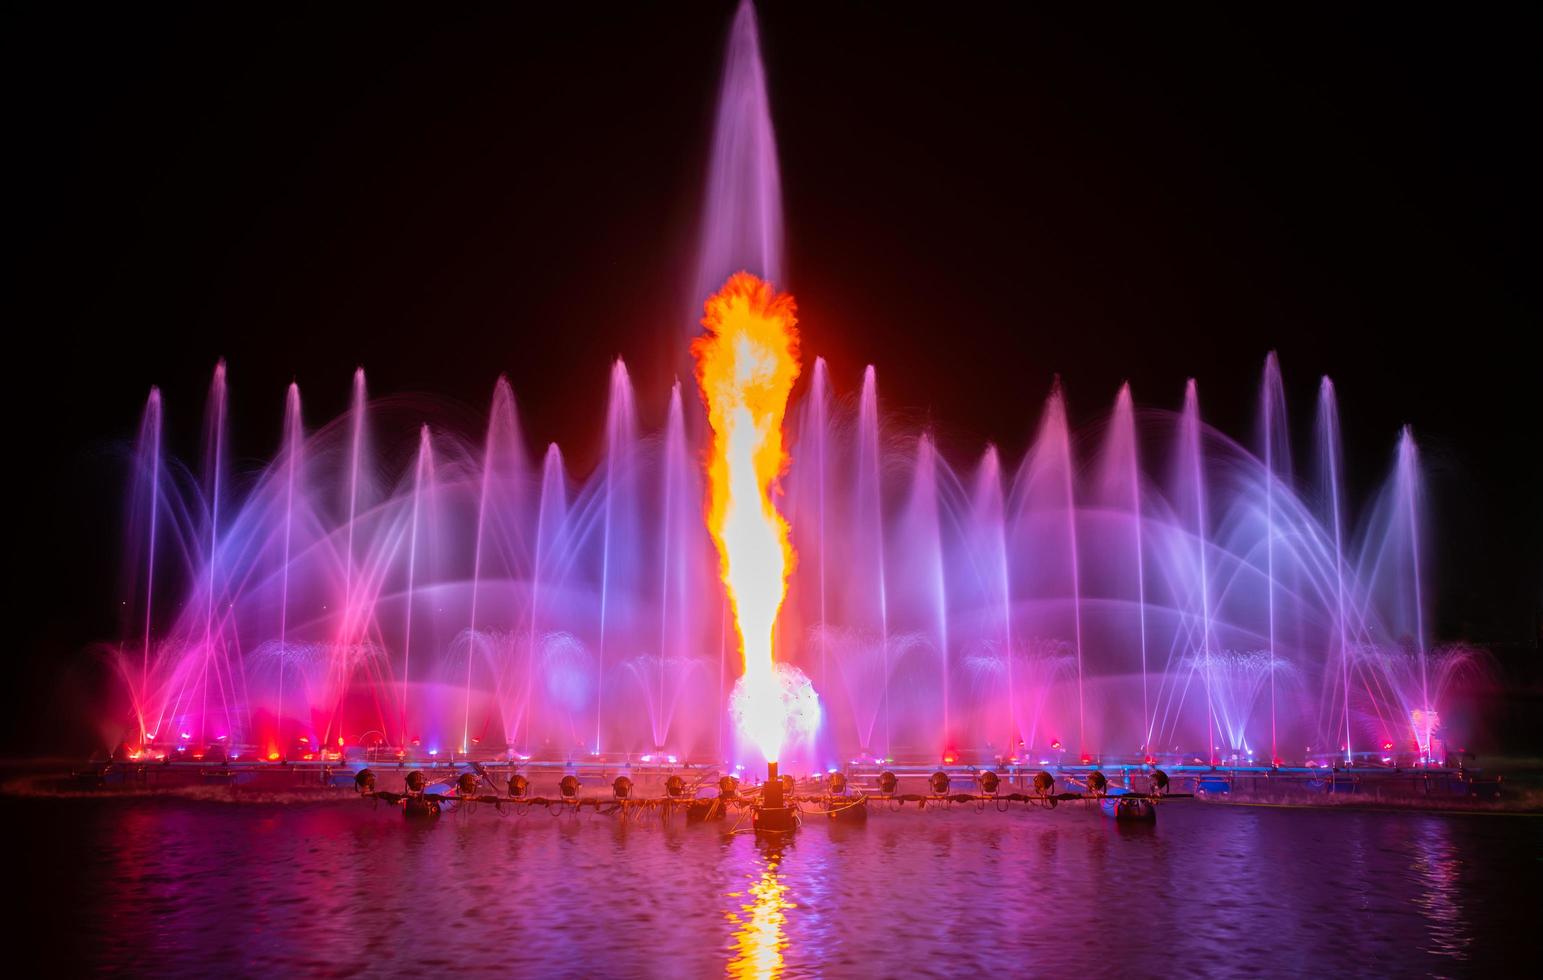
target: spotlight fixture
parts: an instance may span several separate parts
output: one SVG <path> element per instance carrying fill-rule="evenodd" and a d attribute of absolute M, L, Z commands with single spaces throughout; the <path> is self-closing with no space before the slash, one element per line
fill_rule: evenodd
<path fill-rule="evenodd" d="M 1103 773 L 1096 770 L 1088 774 L 1087 784 L 1090 791 L 1096 795 L 1103 795 L 1107 787 L 1107 779 Z"/>
<path fill-rule="evenodd" d="M 668 796 L 672 798 L 679 798 L 685 795 L 685 786 L 684 781 L 680 775 L 676 774 L 672 774 L 665 780 L 665 789 Z"/>
<path fill-rule="evenodd" d="M 1054 792 L 1055 784 L 1055 778 L 1047 771 L 1040 770 L 1033 778 L 1033 785 L 1037 794 L 1041 796 L 1049 796 Z"/>
<path fill-rule="evenodd" d="M 577 777 L 571 773 L 563 777 L 559 783 L 559 789 L 562 796 L 566 799 L 571 799 L 576 798 L 580 783 Z"/>
<path fill-rule="evenodd" d="M 407 790 L 411 793 L 422 793 L 427 785 L 426 775 L 420 770 L 414 770 L 408 774 L 405 781 Z"/>
<path fill-rule="evenodd" d="M 478 783 L 477 776 L 473 773 L 467 772 L 461 774 L 456 781 L 456 787 L 458 795 L 463 797 L 475 795 Z"/>
<path fill-rule="evenodd" d="M 617 777 L 613 782 L 613 792 L 616 799 L 623 800 L 630 798 L 633 788 L 633 781 L 628 777 L 623 775 Z"/>
<path fill-rule="evenodd" d="M 359 771 L 355 777 L 355 783 L 356 791 L 363 795 L 374 791 L 376 783 L 376 777 L 372 770 L 366 768 Z"/>
<path fill-rule="evenodd" d="M 522 775 L 516 773 L 509 776 L 508 783 L 508 795 L 512 798 L 522 798 L 527 794 L 529 787 L 529 780 Z"/>
<path fill-rule="evenodd" d="M 894 795 L 898 784 L 898 778 L 892 771 L 884 770 L 878 777 L 878 786 L 881 793 L 887 795 Z"/>
<path fill-rule="evenodd" d="M 828 784 L 829 792 L 834 795 L 845 795 L 847 788 L 847 779 L 843 773 L 839 772 L 833 772 L 828 774 Z"/>
<path fill-rule="evenodd" d="M 938 770 L 931 775 L 929 782 L 934 794 L 939 795 L 943 795 L 947 793 L 950 782 L 950 777 L 944 770 Z"/>
<path fill-rule="evenodd" d="M 998 791 L 1000 783 L 1000 779 L 996 773 L 988 770 L 981 773 L 978 779 L 979 786 L 982 792 L 988 795 L 995 795 Z"/>
<path fill-rule="evenodd" d="M 737 778 L 731 775 L 725 775 L 719 779 L 718 783 L 721 798 L 731 798 L 737 795 L 738 791 L 739 782 Z"/>
<path fill-rule="evenodd" d="M 1158 769 L 1151 772 L 1150 782 L 1152 790 L 1159 794 L 1166 793 L 1169 787 L 1170 781 L 1169 776 L 1162 770 Z"/>

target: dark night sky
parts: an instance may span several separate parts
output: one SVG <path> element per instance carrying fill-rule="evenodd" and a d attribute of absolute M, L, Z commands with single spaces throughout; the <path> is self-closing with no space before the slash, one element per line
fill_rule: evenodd
<path fill-rule="evenodd" d="M 1307 433 L 1318 375 L 1332 374 L 1340 391 L 1355 494 L 1362 500 L 1389 465 L 1398 426 L 1413 424 L 1431 470 L 1438 536 L 1438 632 L 1492 643 L 1513 678 L 1537 691 L 1543 544 L 1537 371 L 1522 339 L 1539 325 L 1535 264 L 1539 15 L 1523 8 L 1241 13 L 1220 8 L 1106 13 L 768 5 L 761 27 L 783 167 L 791 288 L 799 297 L 806 350 L 828 356 L 839 387 L 854 388 L 864 361 L 876 362 L 886 405 L 934 420 L 961 458 L 989 439 L 1021 453 L 1054 372 L 1063 375 L 1076 419 L 1096 419 L 1127 377 L 1143 403 L 1176 407 L 1186 376 L 1197 376 L 1207 418 L 1240 438 L 1249 435 L 1263 354 L 1279 350 L 1298 433 Z M 5 15 L 9 197 L 12 449 L 11 607 L 19 628 L 4 739 L 29 748 L 94 673 L 86 645 L 111 636 L 117 505 L 110 446 L 131 435 L 149 384 L 166 392 L 173 447 L 194 456 L 204 389 L 216 358 L 230 359 L 236 455 L 258 461 L 276 445 L 286 382 L 299 379 L 312 423 L 343 409 L 353 366 L 366 365 L 373 394 L 428 392 L 480 412 L 500 371 L 510 375 L 532 443 L 556 439 L 583 459 L 597 442 L 609 356 L 624 355 L 638 380 L 645 420 L 660 415 L 691 300 L 687 293 L 709 124 L 731 4 L 612 5 L 549 22 L 520 7 L 383 11 L 335 4 L 299 12 L 56 7 Z"/>

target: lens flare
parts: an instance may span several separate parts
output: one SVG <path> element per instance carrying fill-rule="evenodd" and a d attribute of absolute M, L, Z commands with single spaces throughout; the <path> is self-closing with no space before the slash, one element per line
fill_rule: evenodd
<path fill-rule="evenodd" d="M 773 661 L 773 629 L 795 558 L 785 521 L 771 499 L 788 461 L 781 432 L 790 394 L 799 373 L 795 302 L 790 294 L 776 292 L 772 285 L 747 272 L 738 272 L 705 304 L 704 333 L 690 347 L 713 435 L 707 461 L 708 488 L 707 525 L 719 552 L 721 576 L 730 599 L 745 664 L 737 716 L 741 731 L 760 748 L 769 762 L 779 758 L 788 722 L 786 703 Z"/>

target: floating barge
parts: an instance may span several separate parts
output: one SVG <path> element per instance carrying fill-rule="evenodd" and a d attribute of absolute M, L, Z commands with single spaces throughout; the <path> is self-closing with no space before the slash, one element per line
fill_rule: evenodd
<path fill-rule="evenodd" d="M 1463 768 L 1295 767 L 1120 764 L 1051 765 L 1043 767 L 855 763 L 845 768 L 796 780 L 782 774 L 783 791 L 804 817 L 843 813 L 858 799 L 863 817 L 874 804 L 884 809 L 957 805 L 1050 807 L 1067 802 L 1098 801 L 1098 808 L 1117 820 L 1153 820 L 1159 798 L 1191 796 L 1212 803 L 1311 805 L 1346 805 L 1486 809 L 1501 805 L 1502 778 Z M 738 780 L 727 766 L 711 762 L 636 761 L 624 758 L 575 761 L 431 759 L 425 760 L 351 758 L 274 762 L 252 758 L 214 763 L 179 759 L 101 762 L 83 767 L 66 776 L 32 781 L 42 790 L 107 794 L 227 790 L 233 795 L 330 795 L 342 790 L 357 790 L 360 771 L 370 770 L 377 799 L 408 795 L 408 774 L 421 773 L 426 781 L 418 793 L 440 798 L 439 805 L 496 802 L 501 806 L 614 807 L 628 813 L 646 802 L 662 813 L 719 807 L 713 818 L 758 802 L 760 789 L 738 790 Z M 520 797 L 505 792 L 514 777 L 525 781 Z M 468 773 L 476 778 L 470 793 L 457 783 Z M 725 797 L 720 783 L 733 781 L 736 791 Z M 624 781 L 630 788 L 624 797 L 615 788 Z"/>

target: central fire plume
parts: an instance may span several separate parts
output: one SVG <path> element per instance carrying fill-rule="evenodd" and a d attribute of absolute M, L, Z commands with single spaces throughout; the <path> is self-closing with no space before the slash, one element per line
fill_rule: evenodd
<path fill-rule="evenodd" d="M 740 271 L 705 303 L 704 334 L 692 343 L 698 383 L 707 406 L 713 436 L 707 462 L 709 492 L 706 523 L 719 551 L 722 578 L 730 599 L 744 659 L 744 672 L 732 700 L 740 730 L 761 749 L 768 761 L 777 761 L 789 729 L 805 727 L 814 708 L 808 682 L 792 668 L 773 664 L 773 629 L 795 558 L 786 522 L 773 505 L 772 492 L 788 461 L 781 434 L 789 397 L 800 370 L 794 299 L 753 275 Z"/>

